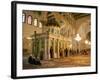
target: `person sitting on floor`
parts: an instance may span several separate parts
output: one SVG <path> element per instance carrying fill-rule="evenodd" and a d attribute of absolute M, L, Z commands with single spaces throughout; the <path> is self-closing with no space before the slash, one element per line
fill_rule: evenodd
<path fill-rule="evenodd" d="M 28 63 L 36 65 L 41 65 L 41 63 L 39 59 L 36 59 L 31 56 L 29 56 L 28 61 Z"/>

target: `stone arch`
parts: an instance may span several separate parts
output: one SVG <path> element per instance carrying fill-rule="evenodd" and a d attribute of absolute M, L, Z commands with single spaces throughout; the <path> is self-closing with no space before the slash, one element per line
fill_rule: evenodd
<path fill-rule="evenodd" d="M 91 31 L 89 31 L 86 35 L 86 40 L 87 38 L 90 42 L 91 40 Z"/>
<path fill-rule="evenodd" d="M 82 38 L 86 38 L 86 35 L 90 32 L 91 32 L 90 24 L 90 20 L 86 20 L 85 22 L 81 23 L 81 24 L 78 29 L 77 33 L 79 33 Z"/>

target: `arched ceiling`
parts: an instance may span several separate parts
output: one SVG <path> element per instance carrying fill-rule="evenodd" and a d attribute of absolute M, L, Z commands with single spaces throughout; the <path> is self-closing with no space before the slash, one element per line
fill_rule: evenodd
<path fill-rule="evenodd" d="M 90 15 L 91 14 L 85 13 L 71 13 L 75 20 L 85 17 Z"/>

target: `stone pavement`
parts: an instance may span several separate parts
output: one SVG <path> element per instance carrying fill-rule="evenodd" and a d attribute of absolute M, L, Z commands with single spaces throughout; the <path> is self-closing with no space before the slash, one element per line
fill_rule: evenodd
<path fill-rule="evenodd" d="M 26 69 L 32 69 L 45 68 L 54 68 L 61 67 L 59 68 L 64 67 L 76 67 L 81 66 L 79 67 L 84 66 L 90 66 L 90 62 L 91 62 L 89 54 L 88 56 L 84 55 L 86 56 L 82 55 L 77 55 L 79 56 L 73 56 L 67 57 L 56 59 L 47 60 L 43 60 L 41 61 L 42 65 L 38 66 L 40 65 L 33 65 L 26 63 L 23 64 L 23 68 Z"/>

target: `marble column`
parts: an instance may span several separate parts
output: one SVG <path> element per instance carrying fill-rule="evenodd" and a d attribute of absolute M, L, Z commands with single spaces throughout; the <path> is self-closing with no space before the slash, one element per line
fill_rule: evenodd
<path fill-rule="evenodd" d="M 40 56 L 41 48 L 41 40 L 39 40 L 39 55 L 38 56 L 40 60 Z"/>
<path fill-rule="evenodd" d="M 59 49 L 59 39 L 57 43 L 58 47 L 57 45 L 58 49 L 58 52 L 57 50 L 58 57 L 56 58 L 60 58 Z"/>
<path fill-rule="evenodd" d="M 64 54 L 64 58 L 65 56 L 65 40 L 63 44 L 64 46 L 64 52 L 63 50 Z"/>
<path fill-rule="evenodd" d="M 63 55 L 64 58 L 64 41 L 62 41 L 62 45 Z"/>
<path fill-rule="evenodd" d="M 55 59 L 57 55 L 55 54 L 57 54 L 55 50 L 55 39 L 53 39 L 53 49 L 54 57 Z"/>
<path fill-rule="evenodd" d="M 54 58 L 57 58 L 57 53 L 56 48 L 57 42 L 56 41 L 58 40 L 54 39 Z"/>
<path fill-rule="evenodd" d="M 49 60 L 50 58 L 50 38 L 47 38 L 47 56 Z"/>
<path fill-rule="evenodd" d="M 47 40 L 48 39 L 44 38 L 44 59 L 47 60 L 48 59 L 47 48 Z"/>

